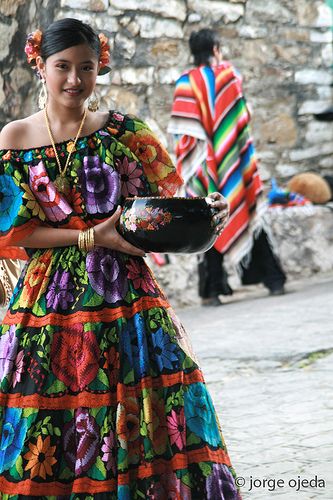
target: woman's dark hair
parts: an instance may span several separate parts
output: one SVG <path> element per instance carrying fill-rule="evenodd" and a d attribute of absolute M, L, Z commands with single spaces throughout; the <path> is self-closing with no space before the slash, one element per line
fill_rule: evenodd
<path fill-rule="evenodd" d="M 48 26 L 42 35 L 41 50 L 41 56 L 44 61 L 50 56 L 74 46 L 82 44 L 87 44 L 95 53 L 98 59 L 99 59 L 101 47 L 99 37 L 89 25 L 84 23 L 79 20 L 71 18 L 66 18 L 56 21 Z"/>
<path fill-rule="evenodd" d="M 210 65 L 210 60 L 213 55 L 213 50 L 214 46 L 220 47 L 220 40 L 218 34 L 214 30 L 208 29 L 202 29 L 196 32 L 191 32 L 189 40 L 189 44 L 191 52 L 194 58 L 194 63 L 196 66 L 205 65 Z"/>

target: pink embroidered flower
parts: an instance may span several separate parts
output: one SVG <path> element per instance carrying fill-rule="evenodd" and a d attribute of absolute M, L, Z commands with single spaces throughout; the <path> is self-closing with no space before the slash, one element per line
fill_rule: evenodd
<path fill-rule="evenodd" d="M 128 273 L 128 279 L 132 280 L 135 289 L 141 288 L 144 292 L 149 293 L 149 292 L 153 293 L 155 292 L 155 288 L 153 280 L 149 271 L 145 264 L 142 264 L 134 259 L 130 259 L 127 265 Z"/>
<path fill-rule="evenodd" d="M 13 379 L 12 380 L 13 387 L 15 387 L 17 383 L 21 382 L 22 375 L 24 371 L 24 352 L 22 349 L 17 355 L 14 365 Z"/>
<path fill-rule="evenodd" d="M 175 444 L 179 450 L 183 449 L 186 443 L 185 430 L 185 420 L 183 407 L 179 414 L 172 410 L 171 415 L 167 417 L 168 429 L 171 445 Z"/>
<path fill-rule="evenodd" d="M 56 189 L 54 184 L 50 180 L 42 160 L 37 164 L 39 165 L 29 167 L 30 175 L 29 182 L 30 188 L 49 220 L 54 221 L 60 221 L 66 219 L 67 217 L 72 211 L 71 207 Z"/>
<path fill-rule="evenodd" d="M 106 462 L 106 468 L 109 472 L 111 469 L 114 475 L 116 474 L 116 459 L 117 451 L 114 433 L 112 431 L 109 435 L 104 437 L 104 444 L 103 444 L 101 449 L 103 453 L 102 460 L 104 462 Z"/>
<path fill-rule="evenodd" d="M 141 169 L 136 161 L 129 162 L 127 156 L 121 162 L 118 158 L 116 161 L 116 167 L 121 177 L 121 192 L 124 197 L 128 197 L 130 195 L 138 195 L 139 189 L 143 185 L 141 177 L 142 173 L 142 169 Z"/>

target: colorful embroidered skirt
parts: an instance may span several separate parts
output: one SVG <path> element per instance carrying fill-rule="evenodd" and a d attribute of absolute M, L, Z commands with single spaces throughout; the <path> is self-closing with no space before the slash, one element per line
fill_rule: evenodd
<path fill-rule="evenodd" d="M 187 348 L 182 328 L 143 260 L 99 248 L 85 256 L 74 246 L 65 249 L 37 250 L 29 261 L 18 284 L 0 331 L 0 414 L 1 435 L 0 450 L 0 490 L 2 499 L 83 499 L 87 500 L 138 499 L 205 499 L 216 500 L 240 498 L 234 482 L 234 475 L 212 403 L 199 368 Z"/>

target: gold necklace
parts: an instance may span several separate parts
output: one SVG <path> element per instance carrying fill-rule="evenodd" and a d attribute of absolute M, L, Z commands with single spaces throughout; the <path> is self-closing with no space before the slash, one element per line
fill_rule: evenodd
<path fill-rule="evenodd" d="M 74 151 L 77 141 L 80 135 L 87 115 L 87 109 L 85 109 L 78 131 L 74 140 L 69 142 L 67 146 L 68 154 L 64 168 L 62 167 L 55 144 L 50 125 L 46 107 L 45 106 L 44 111 L 45 120 L 48 132 L 52 145 L 58 166 L 59 172 L 54 182 L 57 189 L 62 193 L 69 196 L 70 190 L 70 185 L 69 181 L 67 177 L 65 177 L 67 169 L 70 163 L 70 159 L 73 151 Z"/>

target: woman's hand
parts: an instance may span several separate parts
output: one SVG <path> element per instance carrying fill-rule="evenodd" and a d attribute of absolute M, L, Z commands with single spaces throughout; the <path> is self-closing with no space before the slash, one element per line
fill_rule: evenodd
<path fill-rule="evenodd" d="M 219 192 L 215 192 L 208 195 L 208 198 L 212 199 L 213 201 L 211 204 L 212 207 L 218 209 L 219 212 L 215 215 L 213 219 L 216 224 L 215 232 L 220 235 L 224 228 L 228 220 L 229 216 L 229 206 L 228 202 L 225 197 L 223 197 Z"/>
<path fill-rule="evenodd" d="M 135 256 L 139 256 L 143 257 L 146 253 L 144 251 L 132 245 L 125 240 L 118 232 L 116 228 L 116 224 L 121 214 L 121 207 L 118 207 L 115 213 L 107 220 L 99 224 L 94 227 L 95 239 L 95 245 L 98 246 L 107 248 L 118 251 Z"/>

